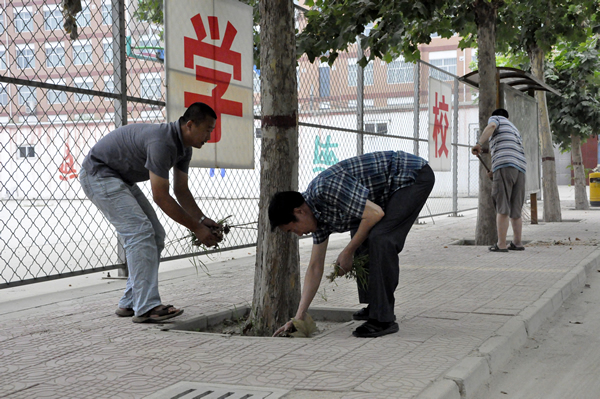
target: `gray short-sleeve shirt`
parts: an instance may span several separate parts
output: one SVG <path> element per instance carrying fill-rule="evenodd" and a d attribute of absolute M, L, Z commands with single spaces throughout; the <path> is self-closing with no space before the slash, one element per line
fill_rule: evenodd
<path fill-rule="evenodd" d="M 185 147 L 182 140 L 179 121 L 161 124 L 130 124 L 116 129 L 99 140 L 90 151 L 84 160 L 82 166 L 91 175 L 97 175 L 101 177 L 117 177 L 130 184 L 149 180 L 149 171 L 168 180 L 170 168 L 175 167 L 187 174 L 192 154 L 192 147 Z"/>

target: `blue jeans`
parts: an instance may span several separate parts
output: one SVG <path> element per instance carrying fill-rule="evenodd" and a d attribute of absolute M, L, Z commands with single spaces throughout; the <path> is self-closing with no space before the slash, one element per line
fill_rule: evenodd
<path fill-rule="evenodd" d="M 119 302 L 119 308 L 133 308 L 137 317 L 162 304 L 158 290 L 158 271 L 161 251 L 164 247 L 165 231 L 158 219 L 153 207 L 137 185 L 128 185 L 119 178 L 91 176 L 82 168 L 80 172 L 79 179 L 85 194 L 104 215 L 115 228 L 122 240 L 125 251 L 129 274 L 124 295 Z"/>

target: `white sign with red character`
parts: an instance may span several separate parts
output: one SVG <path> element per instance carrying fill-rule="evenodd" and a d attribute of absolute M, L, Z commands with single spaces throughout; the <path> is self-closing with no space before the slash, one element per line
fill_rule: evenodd
<path fill-rule="evenodd" d="M 435 171 L 451 171 L 451 159 L 450 155 L 452 130 L 451 127 L 452 108 L 451 104 L 452 90 L 451 86 L 430 76 L 429 81 L 429 156 L 428 161 L 431 167 Z"/>
<path fill-rule="evenodd" d="M 174 122 L 183 114 L 188 106 L 195 102 L 202 102 L 211 106 L 216 112 L 218 119 L 210 140 L 201 150 L 195 150 L 190 165 L 195 167 L 226 168 L 254 168 L 253 75 L 253 32 L 252 7 L 233 0 L 165 0 L 165 55 L 167 119 Z"/>

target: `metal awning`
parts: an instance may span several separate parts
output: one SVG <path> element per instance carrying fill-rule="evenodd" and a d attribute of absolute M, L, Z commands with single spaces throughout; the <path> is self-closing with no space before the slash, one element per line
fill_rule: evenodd
<path fill-rule="evenodd" d="M 500 83 L 504 83 L 522 92 L 527 92 L 531 90 L 540 90 L 547 91 L 560 96 L 560 92 L 559 92 L 532 75 L 522 70 L 508 67 L 497 67 Z M 459 78 L 460 81 L 478 88 L 479 87 L 480 79 L 479 71 L 477 70 L 469 73 Z"/>

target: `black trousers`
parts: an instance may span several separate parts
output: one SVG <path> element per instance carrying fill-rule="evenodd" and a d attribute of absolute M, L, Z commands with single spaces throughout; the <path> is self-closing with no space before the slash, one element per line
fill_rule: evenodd
<path fill-rule="evenodd" d="M 355 256 L 368 253 L 370 262 L 365 266 L 369 269 L 368 282 L 368 288 L 364 288 L 358 283 L 359 302 L 369 304 L 369 318 L 384 322 L 390 322 L 394 320 L 395 291 L 399 281 L 399 259 L 398 254 L 402 251 L 407 236 L 431 192 L 435 182 L 435 176 L 430 166 L 426 165 L 420 171 L 414 184 L 396 191 L 390 198 L 385 207 L 385 216 L 372 228 L 367 239 L 355 253 Z M 355 235 L 355 229 L 350 235 Z"/>

